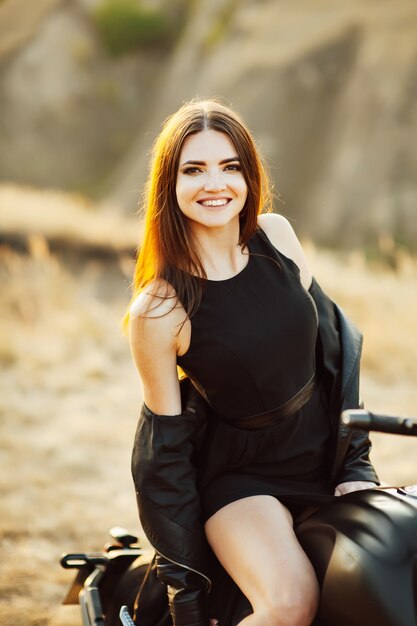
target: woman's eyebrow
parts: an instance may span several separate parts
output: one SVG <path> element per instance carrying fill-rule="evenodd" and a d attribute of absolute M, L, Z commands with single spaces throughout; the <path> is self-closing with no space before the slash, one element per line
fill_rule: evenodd
<path fill-rule="evenodd" d="M 196 165 L 206 165 L 206 162 L 197 160 L 189 160 L 181 164 L 181 167 L 187 165 L 191 164 Z M 234 156 L 236 157 L 232 157 L 221 160 L 219 163 L 221 165 L 232 162 L 240 161 L 239 156 Z"/>

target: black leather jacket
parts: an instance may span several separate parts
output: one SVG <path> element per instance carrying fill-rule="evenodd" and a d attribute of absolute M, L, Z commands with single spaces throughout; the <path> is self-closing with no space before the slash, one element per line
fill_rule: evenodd
<path fill-rule="evenodd" d="M 132 459 L 132 471 L 137 497 L 140 519 L 144 532 L 156 551 L 158 575 L 167 585 L 170 595 L 171 615 L 174 626 L 206 626 L 208 622 L 202 603 L 201 590 L 207 592 L 210 587 L 208 560 L 208 548 L 201 520 L 200 501 L 196 486 L 196 473 L 194 457 L 204 436 L 206 424 L 211 410 L 187 379 L 181 383 L 183 414 L 176 416 L 155 415 L 144 404 L 135 437 Z M 317 365 L 330 402 L 333 428 L 334 454 L 330 478 L 335 486 L 345 481 L 361 480 L 379 482 L 369 459 L 370 441 L 365 433 L 348 429 L 339 422 L 340 411 L 359 407 L 359 368 L 363 337 L 345 316 L 339 307 L 326 296 L 314 279 L 309 292 L 316 303 L 319 319 L 319 329 L 317 347 Z"/>

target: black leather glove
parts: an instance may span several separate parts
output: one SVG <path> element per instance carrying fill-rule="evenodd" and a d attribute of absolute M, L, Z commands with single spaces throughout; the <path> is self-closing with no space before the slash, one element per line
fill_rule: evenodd
<path fill-rule="evenodd" d="M 208 626 L 209 622 L 207 615 L 206 596 L 206 586 L 203 578 L 198 574 L 173 563 L 161 555 L 156 552 L 156 565 L 158 578 L 167 585 L 170 612 L 174 626 Z"/>

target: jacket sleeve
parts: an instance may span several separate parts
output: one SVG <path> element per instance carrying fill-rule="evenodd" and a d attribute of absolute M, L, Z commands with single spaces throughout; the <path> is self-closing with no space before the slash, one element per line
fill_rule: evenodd
<path fill-rule="evenodd" d="M 370 460 L 370 454 L 372 446 L 371 441 L 366 431 L 347 429 L 340 421 L 340 413 L 346 409 L 361 407 L 359 388 L 360 384 L 360 362 L 362 347 L 362 335 L 358 332 L 340 309 L 335 305 L 338 313 L 342 350 L 342 378 L 340 408 L 338 416 L 339 424 L 338 450 L 343 452 L 343 459 L 335 480 L 336 485 L 350 481 L 368 481 L 379 484 L 379 479 Z M 351 354 L 356 356 L 351 359 Z"/>
<path fill-rule="evenodd" d="M 182 413 L 176 416 L 158 415 L 143 405 L 135 437 L 132 458 L 132 473 L 135 486 L 140 519 L 144 532 L 156 551 L 156 564 L 158 577 L 167 585 L 170 608 L 174 626 L 207 626 L 205 598 L 211 584 L 207 574 L 207 546 L 202 521 L 200 500 L 197 488 L 195 456 L 205 432 L 206 421 L 209 413 L 209 406 L 187 379 L 181 383 Z"/>
<path fill-rule="evenodd" d="M 352 431 L 340 423 L 341 412 L 347 408 L 359 408 L 359 381 L 362 335 L 348 319 L 340 308 L 326 295 L 314 278 L 309 291 L 316 304 L 319 318 L 318 356 L 318 365 L 329 402 L 329 408 L 335 430 L 335 453 L 332 471 L 332 481 L 335 485 L 349 481 L 370 481 L 379 484 L 378 478 L 369 458 L 371 443 L 367 433 L 359 430 Z"/>
<path fill-rule="evenodd" d="M 208 624 L 206 601 L 207 591 L 200 575 L 195 572 L 176 565 L 160 554 L 156 553 L 156 565 L 158 578 L 166 584 L 167 588 L 170 613 L 174 626 L 207 626 Z"/>
<path fill-rule="evenodd" d="M 371 442 L 366 432 L 355 430 L 348 434 L 349 439 L 346 453 L 341 467 L 336 476 L 335 485 L 351 481 L 368 481 L 373 482 L 379 485 L 379 479 L 371 462 L 369 456 L 371 449 Z"/>

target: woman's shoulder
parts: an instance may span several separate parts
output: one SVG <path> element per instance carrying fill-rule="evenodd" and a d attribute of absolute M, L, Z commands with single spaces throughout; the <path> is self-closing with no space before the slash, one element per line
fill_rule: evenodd
<path fill-rule="evenodd" d="M 186 314 L 182 306 L 179 302 L 174 288 L 164 280 L 159 280 L 147 285 L 134 299 L 129 310 L 129 331 L 131 347 L 136 361 L 140 361 L 149 357 L 156 361 L 154 354 L 176 353 L 179 333 L 186 319 Z"/>
<path fill-rule="evenodd" d="M 283 246 L 287 245 L 289 239 L 295 236 L 294 231 L 288 219 L 280 214 L 271 212 L 269 213 L 265 213 L 258 216 L 258 225 L 265 233 L 274 245 L 276 242 Z"/>
<path fill-rule="evenodd" d="M 163 279 L 156 279 L 145 286 L 133 300 L 130 306 L 129 311 L 130 319 L 158 319 L 173 313 L 178 307 L 178 299 L 175 290 L 172 285 Z"/>
<path fill-rule="evenodd" d="M 131 338 L 140 338 L 142 346 L 146 343 L 160 345 L 164 343 L 171 344 L 178 334 L 178 330 L 186 319 L 187 315 L 182 305 L 179 301 L 175 290 L 169 283 L 162 279 L 158 279 L 147 285 L 134 299 L 129 310 L 129 325 Z"/>
<path fill-rule="evenodd" d="M 298 267 L 300 271 L 300 278 L 304 287 L 308 289 L 311 283 L 312 277 L 304 251 L 291 224 L 288 219 L 281 215 L 276 213 L 266 213 L 258 216 L 258 224 L 261 229 L 266 235 L 274 247 L 281 253 L 292 260 Z"/>

